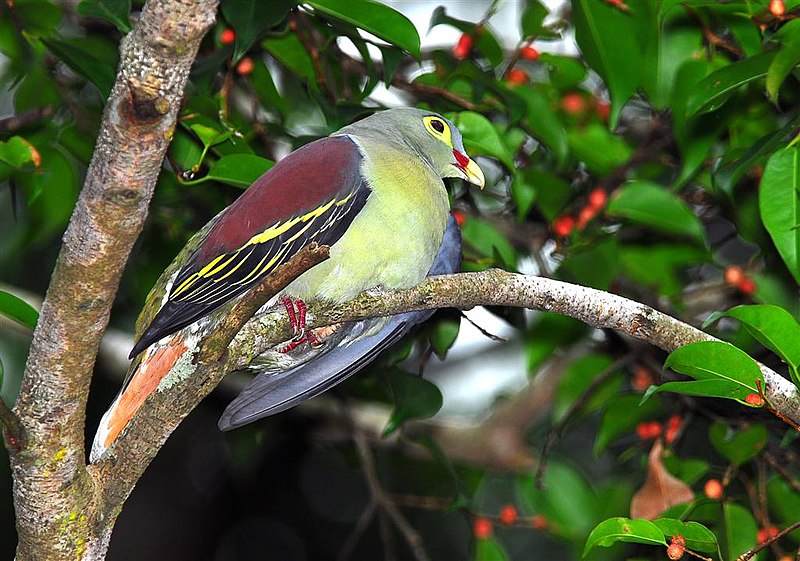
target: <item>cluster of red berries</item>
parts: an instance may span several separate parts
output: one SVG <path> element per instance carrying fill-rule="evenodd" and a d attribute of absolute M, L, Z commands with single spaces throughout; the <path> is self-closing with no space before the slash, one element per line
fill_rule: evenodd
<path fill-rule="evenodd" d="M 772 15 L 777 18 L 781 18 L 785 15 L 786 9 L 785 0 L 771 0 L 769 4 L 769 10 Z"/>
<path fill-rule="evenodd" d="M 463 33 L 455 45 L 452 49 L 453 56 L 458 60 L 463 60 L 469 57 L 474 45 L 474 35 L 467 33 Z M 514 67 L 506 71 L 505 80 L 510 85 L 519 85 L 529 82 L 529 75 L 522 69 Z M 539 59 L 540 55 L 539 51 L 529 44 L 519 49 L 519 57 L 525 60 L 535 61 Z M 480 29 L 477 27 L 475 33 L 479 33 Z"/>
<path fill-rule="evenodd" d="M 672 537 L 670 544 L 667 548 L 667 556 L 671 561 L 676 561 L 682 558 L 685 552 L 686 544 L 685 539 L 681 534 L 677 534 Z"/>
<path fill-rule="evenodd" d="M 601 188 L 596 188 L 590 192 L 586 204 L 580 211 L 577 218 L 569 215 L 562 215 L 555 219 L 552 225 L 552 229 L 555 235 L 561 238 L 564 238 L 570 235 L 574 229 L 583 230 L 590 221 L 600 213 L 607 203 L 607 194 L 605 190 Z"/>
<path fill-rule="evenodd" d="M 648 440 L 658 438 L 663 434 L 666 443 L 671 444 L 676 438 L 682 426 L 683 421 L 679 415 L 672 415 L 663 426 L 659 421 L 647 421 L 639 423 L 636 427 L 635 431 L 638 437 L 642 440 Z"/>
<path fill-rule="evenodd" d="M 254 61 L 249 57 L 243 57 L 237 64 L 235 68 L 236 73 L 243 76 L 251 74 L 255 68 Z M 234 43 L 236 39 L 236 35 L 234 30 L 230 28 L 226 28 L 220 33 L 219 40 L 222 45 L 229 45 Z"/>
<path fill-rule="evenodd" d="M 757 286 L 754 280 L 748 276 L 742 267 L 730 265 L 726 267 L 723 274 L 724 281 L 727 285 L 735 288 L 741 293 L 746 296 L 753 294 L 756 290 Z"/>
<path fill-rule="evenodd" d="M 771 525 L 769 526 L 758 529 L 757 538 L 758 544 L 762 544 L 776 537 L 780 533 L 777 527 Z"/>
<path fill-rule="evenodd" d="M 479 539 L 487 539 L 491 537 L 493 532 L 492 520 L 486 517 L 475 517 L 473 524 L 473 535 Z M 516 524 L 520 519 L 517 509 L 514 505 L 508 504 L 502 507 L 496 521 L 503 525 L 508 526 Z M 539 530 L 546 530 L 549 525 L 547 519 L 542 515 L 534 515 L 529 521 L 532 528 Z"/>

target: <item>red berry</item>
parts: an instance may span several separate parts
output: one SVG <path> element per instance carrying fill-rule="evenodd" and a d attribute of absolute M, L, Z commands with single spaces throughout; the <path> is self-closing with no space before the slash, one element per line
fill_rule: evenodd
<path fill-rule="evenodd" d="M 670 544 L 676 544 L 681 546 L 685 546 L 686 544 L 685 538 L 681 535 L 680 534 L 676 534 L 672 536 Z"/>
<path fill-rule="evenodd" d="M 682 420 L 680 416 L 676 415 L 672 415 L 668 420 L 664 434 L 666 444 L 671 444 L 676 438 L 680 431 L 682 424 Z"/>
<path fill-rule="evenodd" d="M 741 279 L 737 285 L 738 290 L 744 295 L 751 295 L 756 291 L 757 287 L 756 283 L 750 277 L 746 277 Z"/>
<path fill-rule="evenodd" d="M 466 221 L 466 216 L 464 212 L 459 210 L 453 210 L 452 213 L 459 227 L 462 227 Z"/>
<path fill-rule="evenodd" d="M 639 393 L 644 393 L 649 386 L 653 384 L 653 378 L 649 370 L 642 366 L 638 366 L 635 370 L 631 384 L 634 390 Z"/>
<path fill-rule="evenodd" d="M 518 517 L 518 513 L 516 507 L 512 505 L 508 504 L 508 505 L 503 506 L 500 512 L 499 518 L 502 524 L 507 525 L 513 525 L 517 521 Z"/>
<path fill-rule="evenodd" d="M 244 57 L 237 65 L 236 68 L 236 72 L 241 75 L 248 75 L 252 73 L 254 69 L 254 63 L 252 59 L 248 57 Z"/>
<path fill-rule="evenodd" d="M 769 4 L 769 10 L 772 15 L 776 17 L 781 17 L 785 14 L 786 10 L 785 0 L 771 0 Z"/>
<path fill-rule="evenodd" d="M 757 539 L 759 544 L 762 544 L 777 536 L 780 531 L 774 526 L 769 526 L 764 528 L 760 528 L 757 533 Z"/>
<path fill-rule="evenodd" d="M 477 517 L 473 524 L 473 533 L 476 538 L 481 539 L 488 539 L 492 534 L 492 526 L 491 522 L 487 519 L 483 517 Z"/>
<path fill-rule="evenodd" d="M 602 209 L 605 205 L 607 201 L 607 194 L 605 190 L 601 188 L 596 188 L 589 193 L 588 200 L 589 206 L 597 210 Z"/>
<path fill-rule="evenodd" d="M 561 100 L 561 108 L 569 115 L 577 116 L 585 111 L 586 105 L 583 96 L 577 93 L 566 93 Z"/>
<path fill-rule="evenodd" d="M 667 556 L 671 561 L 676 561 L 682 558 L 684 554 L 685 550 L 685 546 L 675 543 L 673 543 L 667 547 Z"/>
<path fill-rule="evenodd" d="M 517 68 L 512 68 L 507 71 L 506 76 L 506 82 L 511 85 L 519 85 L 528 82 L 529 78 L 528 74 L 524 70 Z"/>
<path fill-rule="evenodd" d="M 539 59 L 540 55 L 537 49 L 529 45 L 528 46 L 522 47 L 519 51 L 520 57 L 524 59 L 534 61 Z"/>
<path fill-rule="evenodd" d="M 748 404 L 757 407 L 762 407 L 764 404 L 764 400 L 759 394 L 751 393 L 746 396 L 744 401 Z"/>
<path fill-rule="evenodd" d="M 576 226 L 579 230 L 583 230 L 586 226 L 597 214 L 598 210 L 590 206 L 586 206 L 582 208 L 578 216 Z"/>
<path fill-rule="evenodd" d="M 661 424 L 656 421 L 649 422 L 643 422 L 638 424 L 636 428 L 636 435 L 642 440 L 647 440 L 655 438 L 661 435 L 662 429 Z"/>
<path fill-rule="evenodd" d="M 220 42 L 224 45 L 232 44 L 235 40 L 236 36 L 233 29 L 228 28 L 223 30 L 220 36 Z"/>
<path fill-rule="evenodd" d="M 473 44 L 473 39 L 471 35 L 467 34 L 462 34 L 459 39 L 457 43 L 452 50 L 453 55 L 456 59 L 461 60 L 466 59 L 469 55 L 471 51 Z"/>
<path fill-rule="evenodd" d="M 555 219 L 552 225 L 552 229 L 555 235 L 562 238 L 569 236 L 575 226 L 575 220 L 572 216 L 562 215 Z"/>
<path fill-rule="evenodd" d="M 549 526 L 549 522 L 545 516 L 540 514 L 536 514 L 531 520 L 531 524 L 534 529 L 541 530 L 546 530 Z"/>
<path fill-rule="evenodd" d="M 723 278 L 725 283 L 730 286 L 737 286 L 746 276 L 743 268 L 738 266 L 731 265 L 724 268 Z"/>
<path fill-rule="evenodd" d="M 704 488 L 704 493 L 708 498 L 716 500 L 722 497 L 723 491 L 723 487 L 720 481 L 716 479 L 710 479 L 705 482 Z"/>
<path fill-rule="evenodd" d="M 608 120 L 610 113 L 610 105 L 608 102 L 597 100 L 595 100 L 595 110 L 600 119 L 604 121 Z"/>

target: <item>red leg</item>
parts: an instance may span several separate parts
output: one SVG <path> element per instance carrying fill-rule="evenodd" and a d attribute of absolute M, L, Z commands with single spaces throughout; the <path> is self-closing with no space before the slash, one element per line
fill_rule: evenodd
<path fill-rule="evenodd" d="M 319 345 L 319 340 L 312 334 L 305 331 L 307 307 L 302 299 L 293 299 L 282 294 L 280 300 L 286 310 L 289 321 L 295 334 L 293 339 L 283 347 L 277 350 L 283 353 L 289 352 L 305 342 L 313 346 Z"/>

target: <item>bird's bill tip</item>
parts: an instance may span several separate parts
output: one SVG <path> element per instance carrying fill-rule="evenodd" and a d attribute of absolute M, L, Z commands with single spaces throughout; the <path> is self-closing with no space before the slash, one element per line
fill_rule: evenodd
<path fill-rule="evenodd" d="M 483 189 L 485 185 L 485 178 L 481 169 L 474 160 L 470 158 L 463 170 L 467 181 L 477 186 L 481 189 Z"/>

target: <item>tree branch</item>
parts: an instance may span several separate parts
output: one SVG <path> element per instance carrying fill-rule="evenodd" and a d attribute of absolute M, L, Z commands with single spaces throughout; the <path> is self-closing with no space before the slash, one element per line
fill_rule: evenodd
<path fill-rule="evenodd" d="M 85 407 L 96 354 L 127 257 L 142 227 L 160 168 L 173 130 L 188 74 L 201 40 L 214 21 L 217 0 L 149 0 L 132 32 L 122 40 L 119 73 L 106 107 L 99 136 L 82 191 L 68 227 L 36 328 L 15 410 L 28 437 L 28 447 L 18 453 L 10 449 L 19 540 L 17 560 L 84 559 L 104 557 L 111 526 L 98 518 L 94 505 L 94 488 L 86 473 L 84 437 Z"/>

